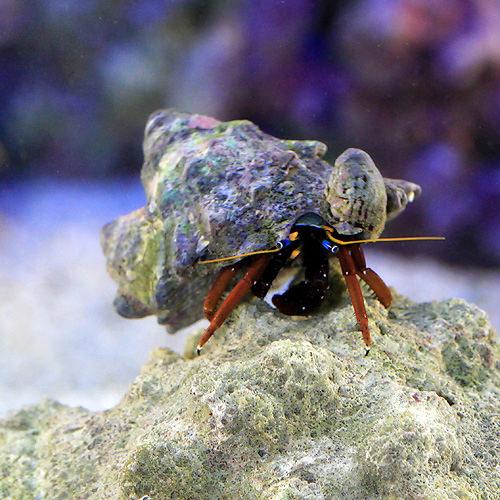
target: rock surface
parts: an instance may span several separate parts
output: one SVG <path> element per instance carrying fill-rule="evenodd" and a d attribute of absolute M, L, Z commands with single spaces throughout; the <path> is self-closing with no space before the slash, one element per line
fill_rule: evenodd
<path fill-rule="evenodd" d="M 166 349 L 157 349 L 121 402 L 114 409 L 96 413 L 47 401 L 14 414 L 0 424 L 0 497 L 5 498 L 235 498 L 411 498 L 494 498 L 498 492 L 494 446 L 499 437 L 493 421 L 498 413 L 498 373 L 495 369 L 494 334 L 483 311 L 460 300 L 415 304 L 397 296 L 391 311 L 368 299 L 368 309 L 375 345 L 366 358 L 348 298 L 335 310 L 300 321 L 281 316 L 256 300 L 236 310 L 232 320 L 218 331 L 200 358 L 192 358 L 193 338 L 184 358 Z"/>

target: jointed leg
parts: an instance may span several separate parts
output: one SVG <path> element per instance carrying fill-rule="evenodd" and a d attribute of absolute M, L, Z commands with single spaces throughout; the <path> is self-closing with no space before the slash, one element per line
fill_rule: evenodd
<path fill-rule="evenodd" d="M 210 289 L 204 301 L 204 311 L 205 317 L 209 320 L 211 320 L 216 310 L 221 297 L 229 285 L 241 265 L 233 265 L 221 269 Z"/>
<path fill-rule="evenodd" d="M 370 268 L 366 268 L 366 262 L 362 248 L 358 245 L 351 245 L 351 252 L 356 268 L 358 276 L 368 284 L 384 307 L 389 308 L 392 302 L 392 294 L 389 288 L 378 274 Z"/>
<path fill-rule="evenodd" d="M 255 259 L 248 269 L 244 276 L 234 287 L 212 317 L 209 325 L 201 337 L 197 349 L 198 355 L 203 346 L 223 323 L 236 306 L 240 303 L 250 290 L 253 285 L 259 278 L 268 264 L 270 258 L 269 255 L 261 255 Z"/>
<path fill-rule="evenodd" d="M 356 274 L 357 270 L 353 259 L 347 248 L 341 247 L 339 251 L 338 256 L 349 293 L 354 310 L 358 325 L 362 333 L 364 342 L 367 347 L 371 346 L 371 337 L 368 325 L 368 320 L 361 288 Z"/>

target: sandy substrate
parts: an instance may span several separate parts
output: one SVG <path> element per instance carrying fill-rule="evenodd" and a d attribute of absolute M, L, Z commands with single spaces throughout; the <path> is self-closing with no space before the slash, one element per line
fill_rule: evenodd
<path fill-rule="evenodd" d="M 42 183 L 32 186 L 11 186 L 0 188 L 0 413 L 49 397 L 71 405 L 82 405 L 91 409 L 108 408 L 118 401 L 155 346 L 167 346 L 180 353 L 189 330 L 171 336 L 152 318 L 128 320 L 119 317 L 112 308 L 115 286 L 106 273 L 97 235 L 101 226 L 119 214 L 127 212 L 142 205 L 142 190 L 136 183 L 78 185 Z M 418 302 L 459 296 L 487 310 L 497 330 L 500 325 L 500 312 L 496 298 L 500 295 L 500 273 L 449 268 L 430 260 L 384 253 L 369 247 L 367 254 L 369 263 L 390 285 Z"/>

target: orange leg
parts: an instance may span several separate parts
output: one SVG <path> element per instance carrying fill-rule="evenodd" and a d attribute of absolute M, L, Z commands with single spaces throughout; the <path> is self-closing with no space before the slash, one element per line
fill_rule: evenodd
<path fill-rule="evenodd" d="M 351 252 L 356 268 L 358 276 L 365 281 L 375 294 L 384 307 L 389 308 L 392 302 L 392 294 L 389 288 L 376 272 L 366 266 L 366 262 L 362 248 L 358 245 L 352 245 Z"/>
<path fill-rule="evenodd" d="M 347 248 L 341 247 L 339 251 L 338 256 L 343 274 L 346 282 L 358 325 L 362 333 L 364 342 L 368 349 L 371 344 L 371 337 L 368 325 L 368 320 L 361 288 L 358 280 L 356 267 L 353 259 Z"/>
<path fill-rule="evenodd" d="M 229 285 L 229 284 L 235 275 L 240 266 L 235 265 L 226 267 L 220 270 L 207 295 L 204 302 L 204 311 L 205 317 L 209 320 L 211 320 L 216 310 L 221 297 Z"/>
<path fill-rule="evenodd" d="M 223 323 L 230 314 L 241 302 L 264 271 L 269 262 L 270 258 L 267 254 L 260 256 L 251 264 L 243 278 L 238 282 L 225 299 L 212 317 L 209 325 L 200 338 L 197 348 L 197 353 L 199 354 L 203 346 Z"/>

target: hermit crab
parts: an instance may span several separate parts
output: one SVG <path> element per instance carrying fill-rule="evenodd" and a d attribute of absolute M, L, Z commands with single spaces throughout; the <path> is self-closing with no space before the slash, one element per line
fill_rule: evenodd
<path fill-rule="evenodd" d="M 206 116 L 163 110 L 152 114 L 145 129 L 144 160 L 141 176 L 147 198 L 147 205 L 108 224 L 102 230 L 102 244 L 110 274 L 119 285 L 114 307 L 123 317 L 136 318 L 153 314 L 172 332 L 205 316 L 210 322 L 198 344 L 198 352 L 236 306 L 250 294 L 264 298 L 282 268 L 302 262 L 304 279 L 271 299 L 281 313 L 289 315 L 310 315 L 321 305 L 329 289 L 329 269 L 331 258 L 338 258 L 365 345 L 369 348 L 371 339 L 363 296 L 358 278 L 366 283 L 385 307 L 391 305 L 391 292 L 379 276 L 366 265 L 361 244 L 379 240 L 387 221 L 402 212 L 408 203 L 420 194 L 420 187 L 410 182 L 383 178 L 368 154 L 352 147 L 340 155 L 333 166 L 323 159 L 327 148 L 321 142 L 281 140 L 264 133 L 254 124 L 245 120 L 222 122 Z"/>

